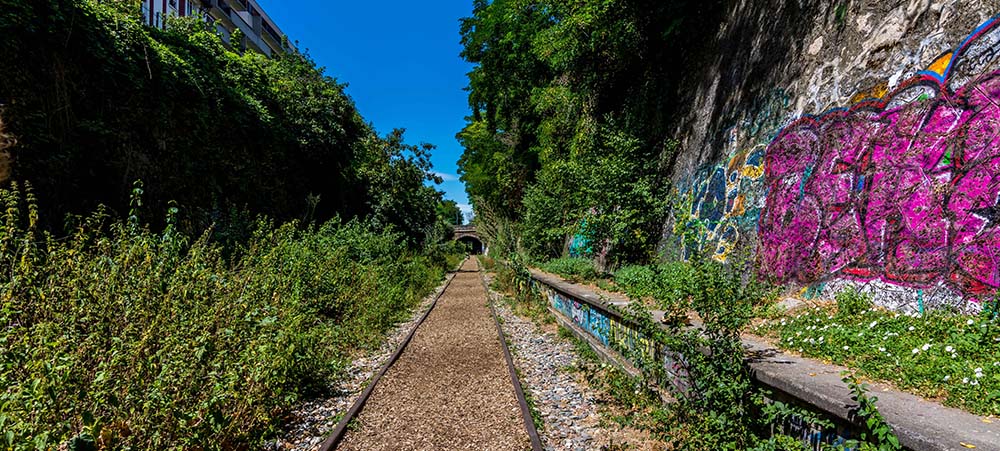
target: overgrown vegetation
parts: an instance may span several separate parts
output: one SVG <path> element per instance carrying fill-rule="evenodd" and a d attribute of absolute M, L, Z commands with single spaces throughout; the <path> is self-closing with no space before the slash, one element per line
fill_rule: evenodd
<path fill-rule="evenodd" d="M 525 266 L 510 262 L 500 261 L 481 255 L 479 259 L 484 270 L 493 272 L 492 288 L 503 295 L 503 299 L 511 308 L 514 313 L 520 316 L 529 318 L 537 324 L 550 324 L 554 322 L 554 318 L 548 310 L 543 296 L 530 286 L 530 276 Z"/>
<path fill-rule="evenodd" d="M 65 213 L 87 214 L 101 204 L 123 216 L 128 209 L 130 184 L 139 178 L 145 182 L 145 201 L 156 211 L 164 211 L 173 200 L 187 212 L 175 226 L 194 235 L 211 226 L 217 235 L 246 239 L 253 224 L 238 213 L 245 210 L 281 221 L 366 217 L 379 226 L 393 225 L 412 246 L 433 241 L 438 191 L 423 184 L 429 179 L 428 146 L 406 145 L 401 129 L 381 138 L 361 116 L 339 82 L 323 74 L 306 53 L 291 52 L 271 58 L 251 51 L 240 53 L 224 45 L 212 26 L 196 19 L 172 19 L 166 31 L 142 25 L 138 0 L 0 0 L 0 100 L 8 131 L 19 140 L 13 150 L 13 179 L 34 182 L 43 219 L 47 229 L 60 230 Z"/>
<path fill-rule="evenodd" d="M 455 265 L 460 246 L 439 244 L 461 218 L 455 203 L 442 202 L 429 161 L 430 145 L 407 145 L 402 129 L 379 137 L 344 93 L 344 85 L 325 75 L 306 54 L 293 51 L 270 58 L 228 46 L 202 20 L 170 18 L 166 31 L 142 25 L 139 1 L 130 0 L 0 0 L 0 103 L 4 121 L 0 126 L 0 377 L 0 444 L 8 449 L 252 449 L 274 435 L 292 406 L 325 390 L 342 377 L 352 355 L 372 348 L 440 279 L 445 268 Z"/>
<path fill-rule="evenodd" d="M 578 1 L 475 0 L 473 16 L 462 21 L 463 57 L 476 65 L 468 77 L 472 115 L 458 137 L 466 149 L 458 165 L 493 255 L 505 260 L 501 281 L 514 288 L 515 299 L 529 299 L 525 262 L 543 262 L 541 268 L 576 281 L 596 281 L 603 287 L 619 289 L 635 300 L 624 314 L 640 326 L 642 335 L 666 349 L 685 374 L 683 388 L 665 370 L 662 360 L 620 349 L 642 368 L 647 389 L 670 389 L 679 399 L 646 426 L 672 442 L 676 449 L 762 450 L 804 449 L 805 444 L 772 430 L 795 416 L 823 429 L 833 426 L 801 409 L 772 401 L 752 384 L 740 337 L 754 318 L 778 316 L 774 287 L 759 279 L 745 248 L 730 249 L 726 265 L 705 256 L 698 240 L 706 224 L 689 218 L 695 194 L 679 195 L 666 178 L 676 161 L 679 145 L 668 126 L 685 65 L 695 57 L 685 51 L 720 15 L 722 2 Z M 851 317 L 872 308 L 861 295 L 848 293 L 838 299 L 840 315 Z M 873 428 L 860 449 L 891 449 L 891 431 Z M 859 384 L 850 386 L 875 425 L 880 419 Z M 665 311 L 665 327 L 653 321 L 643 303 Z M 605 273 L 614 273 L 614 287 L 597 278 Z M 700 319 L 704 329 L 690 329 L 687 323 Z M 834 14 L 841 20 L 847 9 L 838 8 Z M 883 361 L 883 372 L 895 367 Z M 662 249 L 675 243 L 679 249 Z"/>
<path fill-rule="evenodd" d="M 673 103 L 673 91 L 693 55 L 684 52 L 720 8 L 722 2 L 656 1 L 474 0 L 473 16 L 462 21 L 463 58 L 477 65 L 469 75 L 469 99 L 473 114 L 458 137 L 466 149 L 458 165 L 478 216 L 515 227 L 529 256 L 542 261 L 571 254 L 597 257 L 601 271 L 629 263 L 652 262 L 667 214 L 669 183 L 666 177 L 679 144 L 669 136 L 667 120 Z M 489 219 L 479 214 L 482 209 L 493 212 Z"/>
<path fill-rule="evenodd" d="M 0 384 L 0 441 L 7 450 L 52 449 L 68 442 L 76 449 L 229 449 L 255 447 L 277 428 L 285 412 L 298 400 L 321 391 L 341 375 L 351 353 L 377 344 L 383 333 L 440 280 L 447 260 L 442 253 L 417 254 L 407 250 L 401 233 L 383 229 L 370 222 L 333 220 L 317 227 L 257 219 L 250 238 L 227 258 L 208 230 L 200 236 L 184 235 L 176 226 L 178 211 L 171 208 L 160 233 L 140 224 L 139 190 L 134 193 L 132 215 L 120 222 L 103 210 L 74 220 L 71 235 L 60 240 L 38 229 L 38 209 L 31 189 L 15 189 L 0 191 L 0 204 L 4 209 L 0 229 Z"/>
<path fill-rule="evenodd" d="M 828 360 L 851 368 L 863 377 L 890 382 L 897 387 L 931 398 L 941 399 L 943 403 L 983 415 L 1000 415 L 1000 322 L 988 305 L 980 316 L 969 316 L 943 310 L 904 314 L 873 307 L 871 297 L 848 288 L 836 295 L 836 308 L 832 305 L 810 308 L 793 316 L 769 320 L 758 326 L 756 332 L 774 337 L 779 347 L 810 357 Z"/>
<path fill-rule="evenodd" d="M 623 427 L 628 427 L 652 432 L 655 438 L 663 438 L 664 427 L 662 423 L 668 409 L 657 392 L 640 377 L 634 377 L 619 367 L 602 362 L 596 353 L 587 342 L 581 340 L 565 327 L 559 327 L 559 336 L 573 343 L 578 358 L 571 370 L 580 373 L 590 386 L 606 397 L 604 401 L 608 408 L 604 409 L 608 419 Z"/>
<path fill-rule="evenodd" d="M 578 282 L 583 281 L 593 281 L 598 278 L 599 274 L 594 265 L 593 261 L 589 258 L 573 257 L 562 257 L 564 258 L 552 259 L 538 266 L 543 270 Z"/>

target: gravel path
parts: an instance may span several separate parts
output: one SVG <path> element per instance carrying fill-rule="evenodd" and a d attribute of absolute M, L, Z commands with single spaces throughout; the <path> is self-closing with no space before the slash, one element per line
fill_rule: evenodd
<path fill-rule="evenodd" d="M 357 419 L 358 425 L 347 434 L 338 450 L 413 450 L 436 449 L 461 450 L 524 450 L 530 447 L 484 290 L 479 278 L 477 259 L 468 259 L 399 359 L 380 381 L 368 402 Z"/>
<path fill-rule="evenodd" d="M 530 320 L 516 315 L 498 293 L 492 292 L 497 312 L 503 322 L 503 328 L 514 355 L 515 366 L 519 369 L 521 384 L 534 400 L 535 409 L 541 414 L 545 428 L 539 431 L 544 448 L 551 451 L 623 449 L 653 451 L 666 449 L 665 444 L 651 438 L 648 433 L 629 428 L 624 428 L 614 422 L 603 419 L 607 402 L 602 395 L 570 368 L 577 365 L 578 357 L 572 343 L 558 336 L 558 329 L 555 325 L 539 326 Z"/>
<path fill-rule="evenodd" d="M 331 389 L 332 395 L 327 398 L 313 400 L 302 404 L 294 411 L 282 437 L 265 445 L 265 450 L 280 450 L 307 451 L 316 450 L 331 432 L 342 414 L 347 412 L 356 399 L 367 386 L 372 377 L 383 365 L 415 326 L 419 319 L 424 314 L 452 276 L 450 276 L 415 308 L 408 319 L 396 327 L 377 350 L 353 360 L 346 376 Z"/>

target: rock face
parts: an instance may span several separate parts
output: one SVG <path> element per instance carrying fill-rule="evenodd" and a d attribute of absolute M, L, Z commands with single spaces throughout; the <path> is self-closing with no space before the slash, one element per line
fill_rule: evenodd
<path fill-rule="evenodd" d="M 677 103 L 689 107 L 677 120 L 675 132 L 684 150 L 677 157 L 671 178 L 691 203 L 688 219 L 701 223 L 700 246 L 720 260 L 726 260 L 739 243 L 756 250 L 767 276 L 805 287 L 812 296 L 845 284 L 855 284 L 885 305 L 906 310 L 945 305 L 973 311 L 1000 283 L 1000 47 L 1000 0 L 934 1 L 743 1 L 735 2 L 713 39 L 705 42 L 705 59 L 691 70 Z"/>

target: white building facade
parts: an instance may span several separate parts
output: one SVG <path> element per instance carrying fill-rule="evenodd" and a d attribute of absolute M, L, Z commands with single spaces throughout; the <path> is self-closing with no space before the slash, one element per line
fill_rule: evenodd
<path fill-rule="evenodd" d="M 142 0 L 142 10 L 145 24 L 162 29 L 166 26 L 166 18 L 170 16 L 189 17 L 201 17 L 214 25 L 224 41 L 233 46 L 244 50 L 249 49 L 271 56 L 275 54 L 293 50 L 285 36 L 255 0 Z M 237 29 L 241 35 L 240 42 L 232 42 L 232 38 Z"/>

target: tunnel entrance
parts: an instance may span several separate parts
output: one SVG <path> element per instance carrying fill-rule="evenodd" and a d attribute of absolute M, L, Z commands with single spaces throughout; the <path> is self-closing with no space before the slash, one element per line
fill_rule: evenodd
<path fill-rule="evenodd" d="M 483 253 L 483 245 L 481 241 L 477 238 L 472 236 L 464 236 L 457 239 L 457 241 L 465 245 L 469 251 L 470 254 L 474 255 L 478 255 Z"/>

